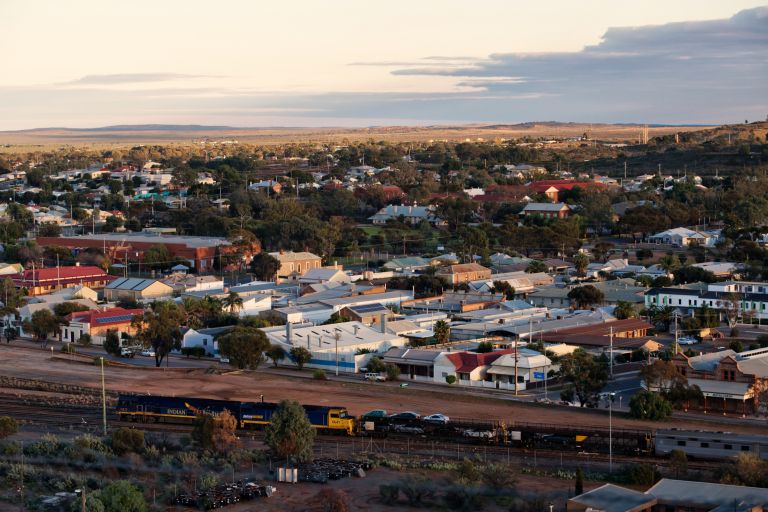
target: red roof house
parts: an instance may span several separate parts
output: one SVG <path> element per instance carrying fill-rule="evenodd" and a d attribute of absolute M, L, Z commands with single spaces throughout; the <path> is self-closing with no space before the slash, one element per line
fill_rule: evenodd
<path fill-rule="evenodd" d="M 476 381 L 485 380 L 487 376 L 487 370 L 494 361 L 504 355 L 514 353 L 514 350 L 499 350 L 487 353 L 465 352 L 453 352 L 444 354 L 449 363 L 453 365 L 455 369 L 457 379 L 465 381 Z"/>
<path fill-rule="evenodd" d="M 75 342 L 84 334 L 89 334 L 93 343 L 102 344 L 108 330 L 113 330 L 120 334 L 125 333 L 133 335 L 137 329 L 132 324 L 134 317 L 144 315 L 144 309 L 126 309 L 118 307 L 104 310 L 92 310 L 72 313 L 68 315 L 69 325 L 62 327 L 62 341 Z"/>
<path fill-rule="evenodd" d="M 101 268 L 94 266 L 66 266 L 60 267 L 37 269 L 29 269 L 10 277 L 17 288 L 26 288 L 31 296 L 45 294 L 76 285 L 83 285 L 93 289 L 102 288 L 116 278 L 105 273 Z"/>

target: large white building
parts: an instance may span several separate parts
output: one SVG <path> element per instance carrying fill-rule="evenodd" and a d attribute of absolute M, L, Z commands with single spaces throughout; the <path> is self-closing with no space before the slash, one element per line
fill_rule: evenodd
<path fill-rule="evenodd" d="M 768 283 L 758 282 L 745 282 L 728 281 L 708 284 L 706 289 L 677 287 L 659 288 L 654 288 L 645 293 L 645 307 L 672 307 L 693 313 L 693 309 L 705 306 L 714 310 L 723 311 L 727 309 L 734 309 L 735 305 L 742 316 L 752 316 L 753 318 L 764 319 L 768 318 Z"/>

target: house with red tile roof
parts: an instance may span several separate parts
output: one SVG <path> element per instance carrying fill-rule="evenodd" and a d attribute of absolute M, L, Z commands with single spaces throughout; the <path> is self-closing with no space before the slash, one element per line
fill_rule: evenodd
<path fill-rule="evenodd" d="M 506 354 L 514 353 L 514 350 L 500 350 L 486 353 L 466 352 L 445 352 L 435 362 L 435 376 L 444 378 L 448 375 L 455 375 L 458 384 L 469 385 L 473 380 L 474 382 L 485 381 L 492 382 L 492 376 L 487 373 L 494 361 Z"/>
<path fill-rule="evenodd" d="M 559 202 L 559 194 L 564 191 L 576 188 L 586 189 L 593 188 L 605 188 L 604 184 L 591 181 L 578 181 L 574 179 L 565 179 L 561 180 L 544 180 L 531 182 L 527 185 L 532 194 L 543 194 L 553 203 Z"/>
<path fill-rule="evenodd" d="M 93 344 L 103 344 L 108 330 L 113 330 L 120 334 L 125 333 L 131 335 L 135 334 L 136 329 L 132 324 L 134 317 L 144 315 L 144 309 L 126 309 L 117 307 L 103 310 L 92 310 L 72 313 L 68 315 L 69 325 L 62 327 L 62 341 L 74 343 L 78 341 L 83 334 L 89 334 Z"/>
<path fill-rule="evenodd" d="M 20 273 L 10 276 L 16 287 L 27 289 L 29 296 L 43 295 L 76 285 L 86 286 L 92 289 L 100 289 L 116 278 L 107 274 L 100 268 L 95 266 L 64 266 L 51 268 L 35 269 L 27 269 Z"/>

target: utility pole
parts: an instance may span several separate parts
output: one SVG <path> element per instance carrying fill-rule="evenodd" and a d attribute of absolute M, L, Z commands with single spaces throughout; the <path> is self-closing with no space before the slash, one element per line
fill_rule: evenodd
<path fill-rule="evenodd" d="M 609 396 L 609 473 L 613 474 L 612 473 L 612 405 L 615 393 L 610 393 Z"/>
<path fill-rule="evenodd" d="M 613 328 L 611 325 L 610 329 L 610 333 L 609 337 L 610 341 L 610 356 L 609 360 L 610 374 L 610 378 L 613 379 L 613 361 L 614 363 L 613 356 Z"/>
<path fill-rule="evenodd" d="M 101 372 L 102 394 L 102 402 L 103 424 L 103 433 L 105 437 L 107 434 L 107 428 L 106 405 L 105 383 L 104 372 L 104 357 L 100 357 L 101 367 Z"/>
<path fill-rule="evenodd" d="M 678 341 L 679 337 L 678 326 L 677 327 L 678 321 L 678 317 L 676 313 L 674 315 L 674 326 L 675 330 L 674 347 L 674 355 L 678 354 L 679 346 Z"/>
<path fill-rule="evenodd" d="M 334 340 L 335 338 L 335 350 L 336 368 L 335 375 L 338 376 L 339 374 L 339 361 L 338 344 L 340 337 L 339 329 L 335 329 Z"/>

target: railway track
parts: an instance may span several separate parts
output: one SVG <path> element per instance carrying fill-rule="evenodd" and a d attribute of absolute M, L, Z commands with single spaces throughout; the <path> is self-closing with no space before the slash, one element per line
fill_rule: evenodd
<path fill-rule="evenodd" d="M 384 438 L 319 435 L 315 443 L 315 454 L 320 457 L 334 456 L 338 458 L 366 456 L 393 457 L 404 457 L 408 459 L 456 461 L 466 457 L 487 462 L 502 462 L 516 465 L 520 467 L 558 469 L 592 468 L 603 471 L 611 460 L 607 454 L 568 450 L 522 448 L 487 444 L 473 444 L 466 440 L 430 440 L 423 436 L 410 436 L 403 434 L 391 433 Z M 43 401 L 0 396 L 0 415 L 9 415 L 24 424 L 79 428 L 87 431 L 102 424 L 102 410 L 99 406 L 77 405 L 52 405 Z M 107 420 L 110 428 L 131 427 L 154 432 L 191 433 L 193 426 L 163 423 L 140 423 L 121 421 L 112 413 L 108 412 Z M 612 458 L 612 462 L 617 465 L 653 463 L 660 467 L 667 467 L 670 463 L 665 458 L 630 456 L 617 453 Z M 258 430 L 239 431 L 240 437 L 248 439 L 257 444 L 263 443 L 264 433 Z M 688 465 L 690 470 L 711 470 L 711 464 L 692 460 Z"/>

